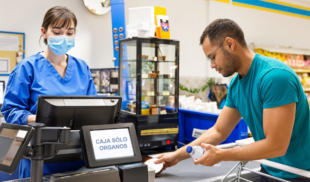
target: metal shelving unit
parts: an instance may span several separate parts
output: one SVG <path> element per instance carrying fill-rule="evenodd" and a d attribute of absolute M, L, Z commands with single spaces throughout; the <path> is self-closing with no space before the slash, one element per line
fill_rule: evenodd
<path fill-rule="evenodd" d="M 140 147 L 144 149 L 156 148 L 166 146 L 177 145 L 179 118 L 178 114 L 179 80 L 179 41 L 153 38 L 136 38 L 126 39 L 120 41 L 119 71 L 119 94 L 122 98 L 122 110 L 120 114 L 120 122 L 124 123 L 131 122 L 135 124 Z M 166 129 L 169 133 L 159 133 L 161 134 L 152 131 Z M 153 133 L 153 135 L 143 135 L 146 133 Z"/>

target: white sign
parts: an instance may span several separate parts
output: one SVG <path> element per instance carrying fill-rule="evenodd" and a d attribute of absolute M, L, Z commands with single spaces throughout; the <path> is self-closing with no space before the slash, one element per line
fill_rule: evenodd
<path fill-rule="evenodd" d="M 133 156 L 134 156 L 134 154 L 130 136 L 128 128 L 124 128 L 122 129 L 98 130 L 90 132 L 92 143 L 96 160 L 114 158 Z"/>
<path fill-rule="evenodd" d="M 25 138 L 25 137 L 27 133 L 27 131 L 23 130 L 19 130 L 16 137 L 19 138 Z"/>
<path fill-rule="evenodd" d="M 202 135 L 205 131 L 206 130 L 202 130 L 200 129 L 194 128 L 193 130 L 192 137 L 197 138 Z"/>
<path fill-rule="evenodd" d="M 19 38 L 18 36 L 6 35 L 0 35 L 0 50 L 3 51 L 17 51 L 18 53 L 19 49 Z"/>
<path fill-rule="evenodd" d="M 10 59 L 8 58 L 0 58 L 0 74 L 2 74 L 6 73 L 6 74 L 10 73 Z"/>

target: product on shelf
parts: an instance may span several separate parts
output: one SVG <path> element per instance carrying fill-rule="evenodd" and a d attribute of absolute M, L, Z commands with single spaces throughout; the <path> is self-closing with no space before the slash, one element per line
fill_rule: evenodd
<path fill-rule="evenodd" d="M 167 114 L 167 111 L 166 110 L 162 110 L 161 109 L 160 114 Z"/>
<path fill-rule="evenodd" d="M 141 109 L 149 109 L 149 103 L 150 102 L 142 101 L 141 105 Z"/>
<path fill-rule="evenodd" d="M 150 73 L 149 76 L 151 78 L 157 78 L 157 74 L 155 73 Z"/>
<path fill-rule="evenodd" d="M 310 106 L 310 94 L 305 95 L 307 96 L 308 102 Z"/>
<path fill-rule="evenodd" d="M 149 56 L 150 55 L 142 55 L 142 59 L 145 60 L 147 60 Z"/>
<path fill-rule="evenodd" d="M 167 96 L 171 95 L 170 94 L 170 92 L 168 91 L 163 91 L 162 95 Z"/>
<path fill-rule="evenodd" d="M 148 74 L 142 74 L 142 78 L 148 78 Z M 135 77 L 134 75 L 133 77 Z"/>
<path fill-rule="evenodd" d="M 148 109 L 141 109 L 141 115 L 150 115 L 150 110 Z"/>
<path fill-rule="evenodd" d="M 128 110 L 132 112 L 136 112 L 136 105 L 131 103 L 128 103 L 127 106 Z"/>
<path fill-rule="evenodd" d="M 150 91 L 152 92 L 147 92 L 147 96 L 154 96 L 154 92 Z"/>
<path fill-rule="evenodd" d="M 310 87 L 310 77 L 306 77 L 301 80 L 301 84 L 302 84 L 304 88 L 309 87 Z"/>
<path fill-rule="evenodd" d="M 174 103 L 175 99 L 174 96 L 169 96 L 168 105 L 166 106 L 171 107 L 175 107 L 175 101 Z"/>
<path fill-rule="evenodd" d="M 147 94 L 147 90 L 141 90 L 141 92 L 142 96 L 146 96 Z"/>
<path fill-rule="evenodd" d="M 150 108 L 150 114 L 153 115 L 157 115 L 158 113 L 158 109 L 157 105 L 151 105 Z"/>
<path fill-rule="evenodd" d="M 166 56 L 158 56 L 158 61 L 165 61 L 166 60 Z"/>

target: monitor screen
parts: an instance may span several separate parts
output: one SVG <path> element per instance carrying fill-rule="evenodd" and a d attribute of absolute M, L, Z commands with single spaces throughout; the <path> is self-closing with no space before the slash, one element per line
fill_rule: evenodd
<path fill-rule="evenodd" d="M 24 139 L 27 134 L 27 131 L 23 130 L 19 130 L 13 129 L 3 128 L 0 134 L 0 142 L 1 146 L 0 155 L 0 164 L 10 166 Z"/>
<path fill-rule="evenodd" d="M 141 162 L 142 158 L 138 142 L 134 124 L 132 123 L 125 123 L 121 124 L 99 125 L 83 126 L 80 132 L 80 139 L 83 152 L 83 157 L 85 167 L 101 167 L 111 165 L 124 164 L 128 163 Z"/>
<path fill-rule="evenodd" d="M 39 96 L 37 108 L 36 119 L 36 123 L 43 123 L 47 126 L 53 126 L 62 127 L 64 126 L 69 127 L 74 130 L 80 130 L 82 126 L 87 125 L 113 124 L 118 122 L 121 105 L 121 97 L 113 96 L 114 97 L 91 96 Z"/>
<path fill-rule="evenodd" d="M 37 108 L 36 119 L 36 123 L 43 123 L 47 126 L 56 127 L 63 127 L 65 126 L 71 128 L 71 130 L 80 130 L 82 126 L 87 125 L 96 125 L 113 124 L 118 122 L 121 105 L 121 97 L 113 96 L 114 97 L 92 96 L 39 96 Z M 79 160 L 81 159 L 81 148 L 78 140 L 78 145 L 72 144 L 68 145 L 68 149 L 61 149 L 57 150 L 57 154 L 54 158 L 43 161 L 46 163 L 52 163 Z"/>
<path fill-rule="evenodd" d="M 134 156 L 134 152 L 128 128 L 120 128 L 122 129 L 118 129 L 100 130 L 90 131 L 91 138 L 95 157 L 96 160 L 115 158 L 121 157 L 125 157 Z"/>
<path fill-rule="evenodd" d="M 28 146 L 29 143 L 33 135 L 34 131 L 33 127 L 12 124 L 2 123 L 0 127 L 0 171 L 11 174 L 14 172 L 20 161 L 23 157 L 23 155 Z"/>

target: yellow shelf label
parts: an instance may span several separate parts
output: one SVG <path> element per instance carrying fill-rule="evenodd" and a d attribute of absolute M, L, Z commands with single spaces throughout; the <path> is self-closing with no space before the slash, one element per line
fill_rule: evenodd
<path fill-rule="evenodd" d="M 179 130 L 179 128 L 165 128 L 163 129 L 153 129 L 145 130 L 141 130 L 141 136 L 152 135 L 156 135 L 171 134 L 178 134 Z"/>

